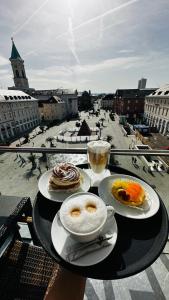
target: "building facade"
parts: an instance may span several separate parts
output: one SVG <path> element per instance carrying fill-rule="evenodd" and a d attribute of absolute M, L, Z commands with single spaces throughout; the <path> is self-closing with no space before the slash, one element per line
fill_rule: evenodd
<path fill-rule="evenodd" d="M 114 103 L 115 99 L 114 98 L 114 94 L 109 94 L 105 95 L 103 98 L 102 96 L 101 103 L 101 108 L 106 109 L 113 111 L 114 111 Z"/>
<path fill-rule="evenodd" d="M 138 82 L 138 89 L 145 89 L 146 88 L 146 84 L 147 80 L 146 78 L 141 78 Z"/>
<path fill-rule="evenodd" d="M 159 132 L 164 135 L 165 135 L 169 134 L 169 84 L 168 84 L 153 92 L 153 93 L 146 97 L 145 104 L 145 117 L 147 121 L 148 124 L 152 127 L 156 127 Z"/>
<path fill-rule="evenodd" d="M 56 96 L 53 96 L 46 100 L 39 100 L 38 102 L 40 115 L 42 120 L 45 121 L 60 121 L 66 118 L 66 106 L 64 101 L 60 98 Z"/>
<path fill-rule="evenodd" d="M 21 91 L 13 90 L 0 90 L 0 143 L 4 143 L 13 139 L 29 131 L 35 127 L 40 124 L 40 118 L 38 106 L 38 101 L 32 97 Z"/>
<path fill-rule="evenodd" d="M 53 120 L 55 114 L 56 118 L 55 120 L 62 120 L 67 118 L 70 119 L 77 116 L 78 114 L 78 98 L 76 92 L 73 92 L 69 90 L 63 89 L 58 89 L 54 90 L 36 90 L 32 92 L 32 96 L 39 100 L 39 105 L 40 113 L 43 114 L 42 109 L 42 104 L 45 112 L 44 116 L 46 116 L 45 120 L 51 121 L 55 121 Z M 53 106 L 55 113 L 53 112 L 52 111 L 52 106 Z M 48 118 L 47 120 L 46 118 L 47 116 Z"/>
<path fill-rule="evenodd" d="M 145 96 L 155 91 L 155 89 L 141 89 L 143 90 L 135 89 L 118 89 L 115 94 L 115 112 L 119 115 L 124 116 L 130 120 L 135 120 L 143 118 L 144 114 L 144 108 Z"/>

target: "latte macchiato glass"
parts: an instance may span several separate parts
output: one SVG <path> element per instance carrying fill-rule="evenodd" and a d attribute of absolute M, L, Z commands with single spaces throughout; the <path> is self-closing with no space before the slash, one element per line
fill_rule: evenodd
<path fill-rule="evenodd" d="M 77 193 L 72 195 L 65 200 L 64 201 L 60 209 L 60 220 L 63 226 L 69 233 L 74 239 L 82 243 L 92 241 L 100 235 L 103 228 L 107 219 L 110 215 L 114 214 L 114 210 L 112 206 L 106 206 L 102 199 L 94 194 L 87 192 Z"/>
<path fill-rule="evenodd" d="M 87 144 L 88 161 L 93 172 L 98 174 L 103 172 L 105 169 L 108 163 L 110 155 L 110 151 L 111 147 L 110 143 L 100 140 L 98 141 L 92 141 Z"/>

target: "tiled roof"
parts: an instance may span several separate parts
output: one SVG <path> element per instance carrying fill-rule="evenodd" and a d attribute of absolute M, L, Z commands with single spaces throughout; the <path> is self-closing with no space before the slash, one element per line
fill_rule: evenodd
<path fill-rule="evenodd" d="M 27 94 L 22 91 L 16 90 L 10 90 L 0 89 L 0 102 L 3 101 L 19 101 L 28 100 L 26 101 L 31 100 L 38 100 L 34 98 Z"/>

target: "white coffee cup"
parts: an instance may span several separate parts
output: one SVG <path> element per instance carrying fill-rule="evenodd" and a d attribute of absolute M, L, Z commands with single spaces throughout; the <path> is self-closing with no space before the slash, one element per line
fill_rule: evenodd
<path fill-rule="evenodd" d="M 94 194 L 87 192 L 77 193 L 72 195 L 65 200 L 62 205 L 59 212 L 60 216 L 60 220 L 62 224 L 66 231 L 70 234 L 72 238 L 78 241 L 83 243 L 91 241 L 97 238 L 101 233 L 108 218 L 114 215 L 114 210 L 112 206 L 106 206 L 104 202 L 101 198 Z"/>

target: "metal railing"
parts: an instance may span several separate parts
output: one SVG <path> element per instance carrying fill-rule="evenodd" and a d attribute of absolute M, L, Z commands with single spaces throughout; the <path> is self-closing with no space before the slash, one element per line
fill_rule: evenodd
<path fill-rule="evenodd" d="M 58 154 L 62 153 L 71 154 L 86 154 L 87 152 L 87 148 L 65 148 L 67 149 L 62 148 L 58 148 L 52 147 L 53 148 L 41 147 L 16 147 L 0 146 L 0 153 L 8 152 L 12 152 L 17 153 L 15 152 L 22 153 L 49 153 Z M 139 156 L 146 155 L 157 156 L 169 156 L 169 150 L 154 150 L 156 149 L 148 150 L 147 150 L 127 149 L 111 149 L 111 154 L 116 155 L 132 156 L 130 155 Z"/>

